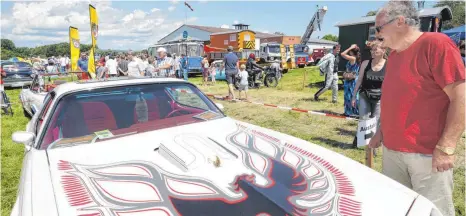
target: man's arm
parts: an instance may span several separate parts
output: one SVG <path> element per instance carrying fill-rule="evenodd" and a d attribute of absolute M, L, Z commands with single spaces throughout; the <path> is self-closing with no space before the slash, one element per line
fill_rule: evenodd
<path fill-rule="evenodd" d="M 450 147 L 456 147 L 457 140 L 459 140 L 465 129 L 465 91 L 465 81 L 457 81 L 457 82 L 447 85 L 443 90 L 449 98 L 450 102 L 447 113 L 446 124 L 441 137 L 438 143 L 439 146 Z"/>
<path fill-rule="evenodd" d="M 333 74 L 334 67 L 335 57 L 331 57 L 326 61 L 328 61 L 327 68 L 327 73 L 333 73 L 329 75 L 333 75 Z"/>

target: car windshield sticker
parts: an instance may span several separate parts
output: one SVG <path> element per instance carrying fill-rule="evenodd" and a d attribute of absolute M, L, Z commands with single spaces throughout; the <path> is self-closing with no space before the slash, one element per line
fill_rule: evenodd
<path fill-rule="evenodd" d="M 205 121 L 217 119 L 222 117 L 223 116 L 215 112 L 209 110 L 209 111 L 204 112 L 197 115 L 193 116 L 193 118 L 202 119 L 200 120 L 205 120 Z"/>
<path fill-rule="evenodd" d="M 106 130 L 105 130 L 94 132 L 96 134 L 97 138 L 102 139 L 110 138 L 114 136 L 108 129 Z"/>

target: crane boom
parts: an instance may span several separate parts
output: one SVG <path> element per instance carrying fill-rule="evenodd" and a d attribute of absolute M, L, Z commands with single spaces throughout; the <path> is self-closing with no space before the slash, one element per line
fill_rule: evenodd
<path fill-rule="evenodd" d="M 309 23 L 304 34 L 301 39 L 301 44 L 306 45 L 308 42 L 312 34 L 316 27 L 317 25 L 318 30 L 321 30 L 321 24 L 324 16 L 327 10 L 327 8 L 328 7 L 324 6 L 321 8 L 320 9 L 317 5 L 317 10 L 316 12 Z"/>

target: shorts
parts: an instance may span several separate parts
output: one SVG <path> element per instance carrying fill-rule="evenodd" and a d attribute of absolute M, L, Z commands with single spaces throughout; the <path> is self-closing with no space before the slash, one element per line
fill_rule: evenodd
<path fill-rule="evenodd" d="M 207 78 L 209 75 L 209 73 L 208 68 L 204 68 L 203 71 L 203 78 Z"/>
<path fill-rule="evenodd" d="M 247 91 L 248 89 L 248 85 L 239 85 L 239 91 Z"/>
<path fill-rule="evenodd" d="M 228 84 L 234 84 L 236 78 L 236 74 L 237 76 L 238 72 L 226 72 L 226 80 Z"/>

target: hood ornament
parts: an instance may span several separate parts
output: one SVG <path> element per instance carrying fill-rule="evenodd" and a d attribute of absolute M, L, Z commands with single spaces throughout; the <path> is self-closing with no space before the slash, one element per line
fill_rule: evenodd
<path fill-rule="evenodd" d="M 208 161 L 214 165 L 214 167 L 218 168 L 219 167 L 221 166 L 221 161 L 219 157 L 217 156 L 215 156 L 215 159 L 209 158 Z"/>

